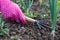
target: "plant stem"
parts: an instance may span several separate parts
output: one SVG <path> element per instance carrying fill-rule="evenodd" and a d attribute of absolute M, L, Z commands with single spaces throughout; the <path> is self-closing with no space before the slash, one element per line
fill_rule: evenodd
<path fill-rule="evenodd" d="M 57 4 L 58 0 L 49 0 L 50 6 L 51 15 L 52 25 L 52 30 L 51 34 L 54 36 L 56 23 L 57 19 L 58 10 L 57 9 Z"/>

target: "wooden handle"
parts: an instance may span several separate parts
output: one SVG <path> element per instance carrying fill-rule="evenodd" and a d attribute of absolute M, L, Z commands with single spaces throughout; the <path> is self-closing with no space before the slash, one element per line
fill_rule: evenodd
<path fill-rule="evenodd" d="M 25 16 L 26 20 L 29 22 L 35 23 L 33 22 L 37 21 L 33 19 Z"/>

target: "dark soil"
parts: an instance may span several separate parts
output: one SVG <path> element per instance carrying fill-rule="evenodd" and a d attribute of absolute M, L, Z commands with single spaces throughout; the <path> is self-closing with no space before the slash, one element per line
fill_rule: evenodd
<path fill-rule="evenodd" d="M 34 24 L 29 23 L 28 25 L 24 26 L 20 25 L 22 24 L 12 23 L 7 23 L 7 25 L 6 25 L 9 29 L 10 31 L 9 36 L 2 37 L 5 39 L 3 40 L 12 40 L 10 39 L 12 36 L 16 36 L 17 35 L 16 39 L 17 38 L 21 40 L 53 40 L 52 38 L 51 31 L 51 23 L 50 19 L 40 19 L 42 20 L 47 24 L 49 25 L 46 25 L 46 29 L 45 27 L 42 27 L 40 30 L 37 25 L 36 27 Z M 58 40 L 60 40 L 60 22 L 58 20 L 57 23 L 55 35 L 54 40 Z"/>
<path fill-rule="evenodd" d="M 33 24 L 28 22 L 28 25 L 23 26 L 22 24 L 14 23 L 6 23 L 6 27 L 9 28 L 10 32 L 9 30 L 9 35 L 8 36 L 4 36 L 3 39 L 4 40 L 11 40 L 11 37 L 14 36 L 14 37 L 17 36 L 15 37 L 19 39 L 16 40 L 20 39 L 18 40 L 53 40 L 51 33 L 51 20 L 47 18 L 48 19 L 44 18 L 46 19 L 39 18 L 41 17 L 37 17 L 33 19 L 41 20 L 45 23 L 49 25 L 45 25 L 46 27 L 47 28 L 43 27 L 41 29 L 37 28 L 39 27 Z M 54 40 L 60 40 L 60 21 L 58 19 L 57 23 L 56 28 L 55 32 L 56 30 Z M 36 11 L 38 10 L 34 10 L 32 11 Z M 35 5 L 37 5 L 36 2 Z M 38 9 L 38 6 L 37 7 Z M 12 40 L 13 40 L 13 39 L 12 38 Z"/>

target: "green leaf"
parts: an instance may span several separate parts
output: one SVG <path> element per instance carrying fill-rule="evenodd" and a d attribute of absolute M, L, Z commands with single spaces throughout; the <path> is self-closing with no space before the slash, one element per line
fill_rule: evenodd
<path fill-rule="evenodd" d="M 9 29 L 3 29 L 2 32 L 4 35 L 8 35 L 9 31 Z"/>
<path fill-rule="evenodd" d="M 26 10 L 26 14 L 28 15 L 28 13 L 33 3 L 33 0 L 32 1 L 30 0 L 26 0 L 25 6 Z"/>
<path fill-rule="evenodd" d="M 12 0 L 12 1 L 16 3 L 16 0 Z"/>
<path fill-rule="evenodd" d="M 52 23 L 52 35 L 54 36 L 55 29 L 57 18 L 58 11 L 57 8 L 58 4 L 58 0 L 49 0 L 50 6 L 51 17 Z"/>
<path fill-rule="evenodd" d="M 58 1 L 58 10 L 60 10 L 60 1 Z"/>
<path fill-rule="evenodd" d="M 8 28 L 4 28 L 5 24 L 5 22 L 3 18 L 2 19 L 2 15 L 0 15 L 0 35 L 8 35 L 9 31 L 9 29 Z"/>
<path fill-rule="evenodd" d="M 39 1 L 41 5 L 44 1 L 45 0 L 39 0 Z"/>

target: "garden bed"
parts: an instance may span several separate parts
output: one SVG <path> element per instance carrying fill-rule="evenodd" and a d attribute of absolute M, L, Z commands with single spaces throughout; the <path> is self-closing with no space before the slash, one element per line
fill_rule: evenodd
<path fill-rule="evenodd" d="M 40 19 L 42 20 L 46 23 L 48 24 L 45 29 L 43 26 L 40 30 L 37 25 L 36 27 L 34 24 L 29 23 L 28 25 L 24 26 L 23 26 L 19 24 L 13 23 L 14 24 L 10 23 L 6 23 L 8 24 L 6 25 L 9 29 L 10 31 L 9 36 L 5 36 L 4 39 L 5 40 L 9 40 L 14 37 L 16 38 L 17 40 L 17 38 L 23 40 L 53 40 L 52 37 L 51 32 L 51 28 L 50 30 L 51 26 L 51 22 L 49 20 L 51 19 Z M 59 20 L 57 23 L 55 35 L 54 39 L 56 40 L 60 40 L 60 25 Z M 15 36 L 16 36 L 17 37 L 15 37 Z"/>
<path fill-rule="evenodd" d="M 45 23 L 49 25 L 45 25 L 46 27 L 47 28 L 43 27 L 41 29 L 37 28 L 39 27 L 34 24 L 28 22 L 28 24 L 24 26 L 21 24 L 15 23 L 11 23 L 7 22 L 6 25 L 6 26 L 9 30 L 9 35 L 7 36 L 2 36 L 3 40 L 53 40 L 51 33 L 51 29 L 52 31 L 51 26 L 51 20 L 48 18 L 41 18 L 40 16 L 36 17 L 33 19 L 41 20 Z M 60 19 L 58 19 L 56 27 L 56 28 L 55 32 L 56 30 L 54 40 L 60 40 L 60 20 L 59 22 Z M 39 6 L 38 0 L 36 3 L 35 1 L 32 7 L 31 11 L 36 12 L 40 12 L 40 10 L 42 6 L 40 4 Z M 48 13 L 47 12 L 47 8 L 46 10 L 44 14 Z"/>

